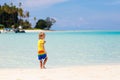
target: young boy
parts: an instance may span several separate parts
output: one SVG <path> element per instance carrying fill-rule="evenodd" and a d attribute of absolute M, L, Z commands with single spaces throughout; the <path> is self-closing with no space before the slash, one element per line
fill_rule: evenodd
<path fill-rule="evenodd" d="M 40 32 L 39 34 L 38 47 L 38 58 L 40 61 L 40 67 L 41 69 L 45 69 L 45 65 L 47 61 L 48 58 L 46 53 L 44 45 L 46 41 L 44 40 L 45 38 L 45 33 L 44 32 Z"/>

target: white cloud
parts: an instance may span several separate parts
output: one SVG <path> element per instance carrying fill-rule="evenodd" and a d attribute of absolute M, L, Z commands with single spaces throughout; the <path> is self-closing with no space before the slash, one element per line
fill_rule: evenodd
<path fill-rule="evenodd" d="M 69 0 L 24 0 L 23 3 L 24 1 L 24 6 L 29 7 L 43 7 L 50 6 L 55 4 L 65 2 Z"/>

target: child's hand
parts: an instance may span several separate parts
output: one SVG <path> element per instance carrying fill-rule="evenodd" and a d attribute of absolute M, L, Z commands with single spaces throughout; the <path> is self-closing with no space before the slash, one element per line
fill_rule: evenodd
<path fill-rule="evenodd" d="M 43 42 L 46 43 L 46 41 Z"/>

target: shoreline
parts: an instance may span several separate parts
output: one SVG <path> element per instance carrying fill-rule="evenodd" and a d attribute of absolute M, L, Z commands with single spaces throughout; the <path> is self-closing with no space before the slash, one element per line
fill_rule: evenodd
<path fill-rule="evenodd" d="M 27 32 L 120 32 L 120 30 L 24 30 Z"/>
<path fill-rule="evenodd" d="M 31 68 L 22 69 L 24 68 L 21 69 L 19 68 L 9 69 L 0 69 L 0 80 L 119 80 L 120 76 L 119 77 L 120 71 L 120 65 L 92 65 L 90 66 L 74 66 L 66 67 L 45 69 L 33 68 L 29 69 Z"/>
<path fill-rule="evenodd" d="M 120 32 L 120 30 L 25 30 L 25 32 Z M 4 30 L 0 30 L 1 34 L 3 31 Z"/>
<path fill-rule="evenodd" d="M 25 30 L 25 32 L 52 32 L 54 31 L 48 30 Z"/>

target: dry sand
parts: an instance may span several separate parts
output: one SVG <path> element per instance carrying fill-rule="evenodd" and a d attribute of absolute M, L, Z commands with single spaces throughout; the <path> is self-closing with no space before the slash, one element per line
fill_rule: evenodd
<path fill-rule="evenodd" d="M 25 30 L 25 32 L 51 32 L 53 30 Z"/>
<path fill-rule="evenodd" d="M 79 66 L 58 68 L 43 69 L 41 70 L 37 68 L 38 69 L 0 69 L 0 80 L 120 80 L 120 65 L 94 65 L 92 66 Z"/>
<path fill-rule="evenodd" d="M 25 32 L 51 32 L 53 30 L 25 30 Z M 3 33 L 5 31 L 1 30 L 0 31 L 1 32 Z M 12 30 L 11 32 L 13 32 Z"/>

